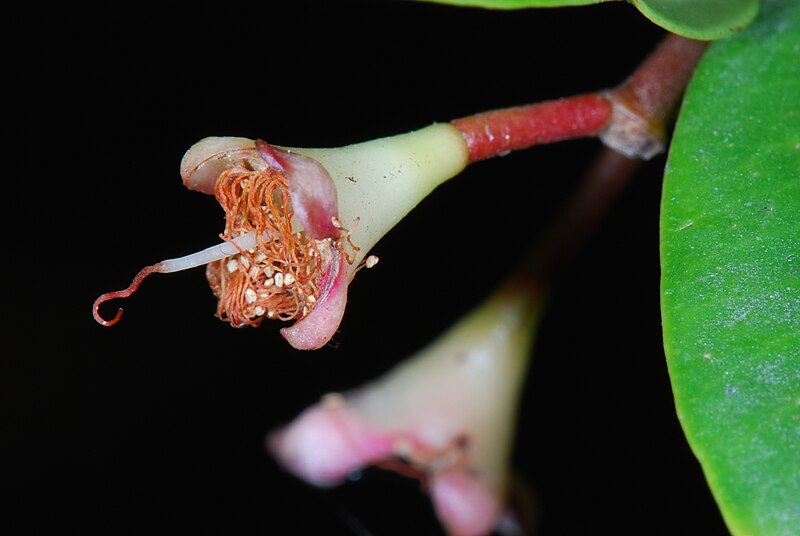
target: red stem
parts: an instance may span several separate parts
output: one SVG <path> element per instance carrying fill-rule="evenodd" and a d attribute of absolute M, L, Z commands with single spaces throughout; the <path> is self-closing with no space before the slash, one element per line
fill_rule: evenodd
<path fill-rule="evenodd" d="M 678 107 L 679 101 L 691 77 L 695 67 L 707 46 L 707 42 L 693 40 L 670 34 L 660 42 L 658 46 L 623 84 L 612 92 L 612 98 L 621 102 L 640 117 L 644 118 L 655 128 L 662 128 L 671 119 Z"/>
<path fill-rule="evenodd" d="M 482 113 L 455 120 L 451 123 L 460 130 L 467 143 L 470 163 L 541 144 L 582 137 L 595 136 L 606 126 L 611 116 L 611 104 L 604 96 L 594 93 Z"/>
<path fill-rule="evenodd" d="M 622 85 L 607 94 L 612 106 L 613 112 L 608 127 L 600 133 L 600 138 L 607 146 L 629 157 L 648 159 L 662 152 L 666 145 L 666 129 L 678 108 L 682 95 L 706 46 L 706 42 L 692 40 L 669 34 Z"/>
<path fill-rule="evenodd" d="M 528 105 L 481 113 L 451 121 L 461 132 L 466 142 L 470 163 L 540 144 L 599 135 L 605 144 L 627 156 L 648 159 L 663 150 L 665 126 L 671 119 L 681 96 L 707 44 L 670 34 L 655 49 L 626 81 L 614 91 L 602 91 Z"/>

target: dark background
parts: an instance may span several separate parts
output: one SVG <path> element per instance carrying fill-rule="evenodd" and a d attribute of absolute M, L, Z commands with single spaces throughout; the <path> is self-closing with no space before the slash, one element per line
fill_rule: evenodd
<path fill-rule="evenodd" d="M 2 518 L 18 534 L 140 534 L 157 530 L 176 533 L 390 535 L 442 532 L 418 484 L 378 470 L 366 470 L 361 480 L 327 492 L 311 489 L 280 470 L 263 449 L 264 435 L 328 392 L 357 387 L 418 350 L 487 295 L 519 258 L 523 246 L 543 229 L 600 146 L 594 139 L 541 147 L 475 165 L 431 195 L 375 248 L 382 262 L 351 285 L 349 307 L 334 346 L 312 353 L 295 352 L 279 337 L 277 324 L 237 331 L 213 318 L 215 304 L 202 270 L 152 277 L 126 305 L 124 320 L 111 330 L 95 324 L 90 308 L 97 294 L 124 287 L 141 266 L 212 245 L 224 222 L 213 199 L 183 189 L 178 174 L 179 158 L 192 143 L 208 135 L 256 136 L 282 145 L 335 146 L 402 132 L 484 110 L 569 95 L 617 85 L 663 35 L 628 4 L 513 12 L 491 12 L 401 1 L 235 2 L 214 3 L 39 4 L 31 10 L 10 9 L 3 22 L 5 167 L 3 204 L 5 277 L 4 350 L 0 359 L 3 451 L 0 484 L 5 495 Z M 675 415 L 660 339 L 658 245 L 658 209 L 663 156 L 646 166 L 564 276 L 541 327 L 519 419 L 513 463 L 538 496 L 540 535 L 641 534 L 724 535 L 726 531 Z"/>

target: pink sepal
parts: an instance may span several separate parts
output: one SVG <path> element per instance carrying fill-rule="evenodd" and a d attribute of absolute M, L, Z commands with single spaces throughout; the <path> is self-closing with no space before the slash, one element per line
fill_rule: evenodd
<path fill-rule="evenodd" d="M 333 337 L 341 322 L 346 307 L 348 282 L 347 269 L 348 265 L 345 256 L 334 251 L 334 257 L 331 261 L 327 272 L 320 276 L 318 284 L 321 291 L 316 303 L 308 314 L 293 325 L 280 330 L 281 334 L 294 348 L 302 350 L 313 350 L 321 348 Z"/>
<path fill-rule="evenodd" d="M 181 162 L 180 171 L 184 186 L 191 190 L 210 195 L 214 194 L 215 184 L 220 174 L 233 165 L 256 157 L 256 151 L 251 141 L 243 138 L 223 137 L 207 137 L 193 145 L 185 154 Z"/>
<path fill-rule="evenodd" d="M 329 399 L 308 409 L 289 425 L 271 434 L 267 440 L 268 447 L 279 462 L 289 471 L 308 482 L 318 486 L 331 486 L 342 482 L 353 471 L 387 457 L 391 454 L 391 443 L 387 438 L 383 438 L 372 432 L 354 416 L 344 403 L 339 404 Z"/>
<path fill-rule="evenodd" d="M 495 494 L 491 492 L 479 478 L 463 470 L 457 470 L 447 471 L 433 476 L 429 491 L 437 515 L 442 523 L 447 529 L 449 534 L 461 536 L 484 536 L 491 533 L 497 524 L 501 514 L 501 507 Z"/>
<path fill-rule="evenodd" d="M 315 239 L 338 238 L 340 230 L 334 223 L 338 217 L 338 204 L 335 184 L 325 168 L 314 159 L 276 147 L 271 146 L 262 140 L 256 140 L 256 147 L 262 159 L 270 165 L 284 171 L 286 174 L 292 206 L 296 217 L 307 235 Z"/>

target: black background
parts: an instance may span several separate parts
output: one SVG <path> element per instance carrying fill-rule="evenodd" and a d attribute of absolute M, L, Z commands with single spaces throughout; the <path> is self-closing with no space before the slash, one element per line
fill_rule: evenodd
<path fill-rule="evenodd" d="M 212 199 L 183 189 L 178 174 L 179 158 L 192 143 L 208 135 L 256 136 L 284 146 L 336 146 L 406 131 L 476 112 L 610 87 L 622 81 L 663 34 L 628 4 L 513 12 L 490 12 L 403 1 L 235 2 L 214 3 L 37 4 L 36 9 L 7 11 L 3 24 L 5 161 L 3 206 L 5 277 L 4 350 L 1 357 L 3 523 L 10 523 L 14 534 L 138 534 L 160 530 L 176 533 L 397 535 L 442 533 L 417 483 L 375 469 L 336 490 L 316 491 L 284 473 L 263 450 L 263 437 L 328 392 L 356 387 L 415 352 L 484 298 L 509 270 L 565 198 L 600 145 L 594 139 L 540 147 L 475 165 L 433 193 L 375 248 L 382 264 L 357 277 L 335 346 L 311 353 L 293 351 L 280 337 L 275 324 L 237 331 L 213 318 L 215 304 L 201 270 L 147 279 L 116 328 L 102 329 L 91 318 L 91 304 L 98 294 L 124 287 L 141 266 L 211 245 L 222 228 L 222 213 Z M 674 410 L 660 339 L 658 245 L 658 208 L 663 155 L 644 167 L 563 278 L 540 329 L 520 415 L 513 463 L 538 496 L 538 534 L 727 534 L 701 473 L 682 435 Z"/>

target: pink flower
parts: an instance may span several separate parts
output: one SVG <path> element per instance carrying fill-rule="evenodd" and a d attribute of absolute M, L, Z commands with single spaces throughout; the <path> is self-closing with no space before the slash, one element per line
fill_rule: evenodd
<path fill-rule="evenodd" d="M 339 484 L 353 471 L 371 464 L 393 468 L 422 480 L 445 527 L 452 534 L 478 536 L 490 533 L 500 521 L 506 507 L 509 483 L 508 459 L 512 436 L 516 403 L 526 368 L 537 310 L 528 289 L 516 287 L 516 292 L 504 291 L 461 321 L 437 341 L 375 382 L 350 393 L 328 395 L 318 404 L 308 409 L 289 425 L 271 434 L 268 439 L 269 448 L 286 469 L 315 486 L 329 486 Z"/>
<path fill-rule="evenodd" d="M 336 187 L 324 167 L 311 158 L 273 147 L 260 140 L 231 149 L 229 138 L 206 139 L 188 152 L 181 167 L 184 184 L 191 189 L 214 194 L 225 211 L 226 223 L 222 244 L 183 258 L 166 260 L 141 271 L 128 290 L 101 296 L 95 303 L 95 316 L 106 325 L 115 323 L 119 316 L 109 322 L 99 318 L 98 306 L 108 299 L 126 296 L 135 291 L 143 278 L 154 272 L 171 272 L 207 263 L 207 277 L 218 302 L 217 316 L 237 327 L 258 325 L 264 318 L 297 319 L 296 324 L 282 330 L 284 336 L 295 348 L 312 349 L 324 345 L 338 328 L 346 304 L 348 276 L 347 267 L 352 261 L 353 246 L 348 253 L 348 236 L 339 223 Z"/>
<path fill-rule="evenodd" d="M 95 301 L 93 312 L 97 321 L 108 326 L 120 320 L 121 308 L 114 318 L 106 321 L 99 313 L 99 306 L 110 299 L 130 297 L 144 278 L 153 273 L 167 273 L 207 264 L 207 276 L 212 290 L 218 299 L 217 316 L 235 327 L 258 326 L 264 318 L 296 322 L 280 332 L 297 349 L 316 349 L 325 345 L 337 331 L 345 311 L 348 285 L 359 268 L 376 264 L 377 256 L 365 257 L 374 244 L 437 185 L 458 173 L 467 163 L 466 147 L 460 133 L 450 125 L 435 125 L 412 133 L 336 149 L 286 149 L 243 138 L 207 138 L 194 145 L 183 158 L 180 171 L 185 185 L 190 189 L 215 196 L 225 212 L 226 222 L 222 243 L 186 257 L 166 260 L 142 269 L 127 289 L 104 294 Z"/>
<path fill-rule="evenodd" d="M 236 255 L 217 260 L 208 265 L 207 274 L 212 289 L 219 300 L 217 315 L 237 327 L 258 325 L 264 318 L 297 319 L 296 324 L 281 330 L 284 337 L 297 349 L 317 349 L 331 338 L 341 322 L 347 298 L 348 267 L 355 251 L 338 219 L 338 204 L 336 187 L 326 169 L 314 159 L 271 146 L 258 139 L 248 150 L 217 153 L 214 138 L 188 152 L 181 167 L 185 184 L 191 189 L 214 194 L 226 212 L 226 228 L 222 238 L 231 243 L 248 236 L 255 237 L 255 247 L 240 250 Z M 191 162 L 196 154 L 206 154 L 199 162 Z M 226 159 L 234 160 L 223 167 L 218 164 Z"/>

